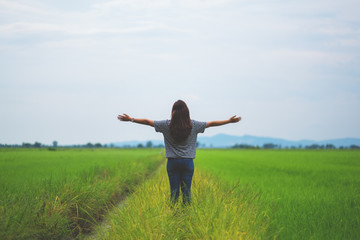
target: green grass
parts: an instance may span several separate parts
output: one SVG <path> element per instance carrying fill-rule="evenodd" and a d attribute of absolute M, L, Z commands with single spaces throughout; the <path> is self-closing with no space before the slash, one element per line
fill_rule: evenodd
<path fill-rule="evenodd" d="M 328 151 L 282 150 L 199 150 L 195 164 L 199 169 L 210 172 L 229 183 L 238 182 L 242 185 L 250 185 L 254 190 L 262 193 L 261 200 L 266 205 L 270 213 L 271 224 L 269 228 L 270 233 L 280 230 L 279 239 L 360 239 L 360 151 L 342 151 L 332 150 Z"/>
<path fill-rule="evenodd" d="M 145 179 L 163 160 L 163 155 L 159 149 L 133 150 L 97 149 L 66 149 L 54 151 L 49 151 L 45 149 L 0 149 L 0 239 L 61 239 L 80 236 L 82 232 L 87 232 L 96 222 L 102 218 L 106 210 L 133 191 L 134 187 Z"/>
<path fill-rule="evenodd" d="M 98 149 L 77 149 L 54 151 L 31 149 L 18 149 L 16 150 L 0 150 L 0 239 L 51 239 L 86 238 L 83 233 L 87 232 L 107 214 L 106 221 L 96 228 L 95 235 L 91 235 L 90 239 L 360 239 L 360 151 L 323 150 L 319 151 L 301 150 L 211 150 L 199 149 L 195 161 L 195 172 L 192 188 L 192 205 L 187 207 L 180 205 L 170 206 L 170 190 L 165 165 L 151 178 L 144 178 L 155 170 L 164 160 L 160 149 L 132 150 Z M 124 196 L 128 196 L 124 202 L 113 208 Z"/>

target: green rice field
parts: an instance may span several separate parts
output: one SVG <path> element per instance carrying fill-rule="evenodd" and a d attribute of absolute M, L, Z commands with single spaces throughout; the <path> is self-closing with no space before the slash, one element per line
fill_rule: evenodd
<path fill-rule="evenodd" d="M 45 149 L 0 149 L 0 239 L 360 239 L 360 151 L 342 150 L 243 150 L 221 149 L 199 149 L 195 161 L 195 172 L 192 188 L 192 206 L 170 205 L 170 194 L 163 149 L 67 149 L 52 151 Z"/>
<path fill-rule="evenodd" d="M 134 190 L 135 185 L 143 182 L 146 176 L 152 173 L 163 161 L 163 155 L 158 148 L 144 151 L 130 150 L 100 149 L 71 149 L 52 151 L 45 149 L 0 149 L 0 239 L 68 239 L 79 237 L 83 232 L 88 232 L 95 223 L 101 220 L 106 211 Z"/>
<path fill-rule="evenodd" d="M 256 191 L 261 192 L 260 201 L 269 207 L 271 223 L 270 228 L 278 234 L 279 239 L 360 239 L 360 151 L 325 150 L 321 151 L 313 150 L 245 150 L 241 151 L 233 150 L 208 150 L 199 152 L 196 164 L 199 169 L 209 172 L 230 183 L 237 183 L 243 186 L 249 185 Z"/>

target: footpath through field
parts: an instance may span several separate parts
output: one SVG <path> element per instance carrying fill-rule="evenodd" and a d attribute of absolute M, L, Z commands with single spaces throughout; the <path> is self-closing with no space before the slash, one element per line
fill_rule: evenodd
<path fill-rule="evenodd" d="M 196 170 L 193 180 L 192 189 L 192 202 L 191 206 L 183 206 L 179 204 L 174 207 L 170 207 L 169 202 L 170 199 L 169 186 L 165 165 L 163 164 L 153 178 L 149 179 L 140 186 L 122 203 L 111 211 L 102 224 L 96 227 L 94 233 L 85 239 L 210 239 L 264 239 L 268 235 L 269 221 L 268 213 L 264 209 L 257 200 L 260 196 L 245 186 L 232 186 L 223 184 L 216 178 Z"/>

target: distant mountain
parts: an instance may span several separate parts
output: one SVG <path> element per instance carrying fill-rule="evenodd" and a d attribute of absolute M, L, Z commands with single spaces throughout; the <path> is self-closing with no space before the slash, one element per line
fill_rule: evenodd
<path fill-rule="evenodd" d="M 252 136 L 250 135 L 238 136 L 223 134 L 219 134 L 209 137 L 203 137 L 199 136 L 198 141 L 201 147 L 205 147 L 224 148 L 233 146 L 236 144 L 245 144 L 249 145 L 262 147 L 264 144 L 271 143 L 278 145 L 281 145 L 281 147 L 299 147 L 300 145 L 303 147 L 315 144 L 321 145 L 332 144 L 337 147 L 337 148 L 341 146 L 348 147 L 351 145 L 356 145 L 360 146 L 360 138 L 347 138 L 324 140 L 320 141 L 310 140 L 302 140 L 294 141 L 277 138 L 263 137 Z M 109 143 L 117 147 L 135 147 L 141 144 L 145 146 L 148 141 L 126 141 L 122 142 Z M 157 146 L 164 144 L 162 140 L 150 140 L 152 144 Z"/>

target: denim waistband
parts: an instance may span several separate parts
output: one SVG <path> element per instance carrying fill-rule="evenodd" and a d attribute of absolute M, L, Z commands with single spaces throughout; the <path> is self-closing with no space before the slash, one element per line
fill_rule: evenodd
<path fill-rule="evenodd" d="M 168 160 L 194 160 L 191 158 L 168 158 Z"/>

